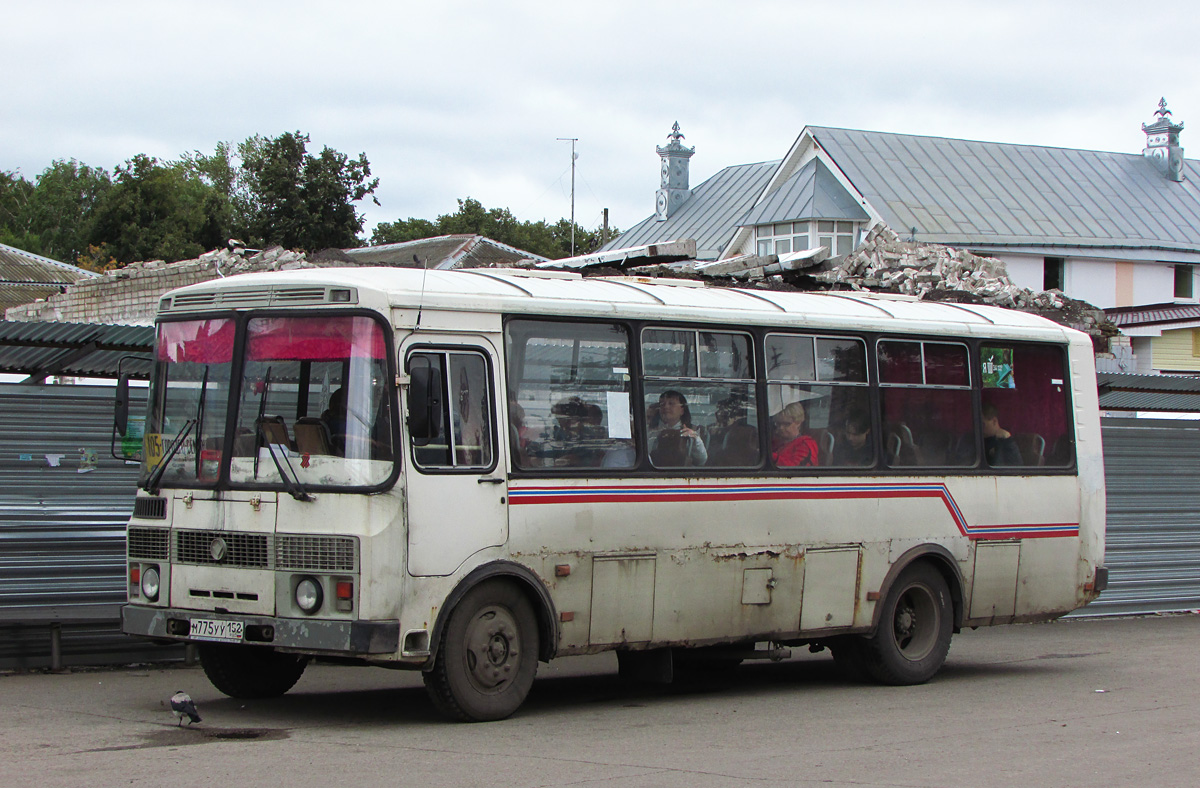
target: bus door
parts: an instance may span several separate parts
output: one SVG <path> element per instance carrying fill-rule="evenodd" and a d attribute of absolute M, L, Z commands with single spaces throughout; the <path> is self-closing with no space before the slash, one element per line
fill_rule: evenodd
<path fill-rule="evenodd" d="M 482 549 L 503 545 L 508 535 L 505 441 L 498 440 L 496 393 L 500 389 L 494 348 L 487 341 L 463 342 L 460 337 L 443 343 L 424 334 L 418 342 L 406 343 L 401 350 L 402 367 L 413 381 L 406 399 L 406 474 L 408 534 L 408 572 L 414 576 L 439 576 L 451 574 L 465 559 Z"/>

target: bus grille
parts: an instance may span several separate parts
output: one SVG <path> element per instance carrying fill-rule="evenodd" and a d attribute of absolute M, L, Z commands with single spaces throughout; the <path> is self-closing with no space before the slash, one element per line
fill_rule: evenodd
<path fill-rule="evenodd" d="M 165 528 L 150 528 L 130 527 L 128 531 L 128 556 L 133 558 L 165 561 L 169 559 L 169 530 Z"/>
<path fill-rule="evenodd" d="M 133 517 L 141 519 L 166 519 L 166 499 L 161 497 L 154 497 L 152 498 L 136 498 L 134 504 L 134 508 Z"/>
<path fill-rule="evenodd" d="M 276 567 L 280 569 L 289 569 L 319 571 L 352 572 L 356 571 L 355 539 L 347 537 L 281 535 L 276 537 Z"/>
<path fill-rule="evenodd" d="M 175 561 L 182 563 L 247 567 L 252 568 L 268 568 L 270 554 L 267 535 L 234 532 L 194 531 L 182 531 L 176 531 L 175 552 Z M 219 538 L 225 543 L 225 555 L 219 560 L 213 557 L 213 544 Z"/>

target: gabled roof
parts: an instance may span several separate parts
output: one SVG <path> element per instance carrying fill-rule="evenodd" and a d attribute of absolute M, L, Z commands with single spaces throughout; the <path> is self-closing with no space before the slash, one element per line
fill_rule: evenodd
<path fill-rule="evenodd" d="M 730 239 L 732 230 L 753 203 L 781 162 L 780 160 L 727 167 L 692 189 L 690 197 L 666 220 L 658 221 L 653 214 L 601 248 L 606 250 L 639 246 L 677 239 L 692 239 L 696 241 L 698 259 L 715 259 Z"/>
<path fill-rule="evenodd" d="M 442 270 L 503 265 L 529 260 L 541 262 L 549 258 L 530 253 L 477 234 L 455 234 L 392 244 L 343 250 L 356 263 L 362 265 L 412 267 L 425 267 Z M 415 255 L 420 262 L 414 261 Z"/>
<path fill-rule="evenodd" d="M 807 130 L 892 230 L 904 234 L 914 227 L 919 240 L 956 245 L 995 245 L 1144 248 L 1200 252 L 1200 163 L 1185 161 L 1183 183 L 1170 181 L 1156 163 L 1141 155 L 896 134 L 810 126 Z"/>
<path fill-rule="evenodd" d="M 930 137 L 814 126 L 805 128 L 784 160 L 728 167 L 697 187 L 675 215 L 660 223 L 651 216 L 604 248 L 613 249 L 695 237 L 700 259 L 712 259 L 711 250 L 723 251 L 739 226 L 816 217 L 837 207 L 852 211 L 839 194 L 844 191 L 855 209 L 865 200 L 867 212 L 907 238 L 915 228 L 917 240 L 970 248 L 1200 263 L 1200 161 L 1185 160 L 1183 182 L 1169 181 L 1159 163 L 1143 155 Z M 801 160 L 800 170 L 763 195 L 773 177 L 784 175 Z"/>
<path fill-rule="evenodd" d="M 84 278 L 97 276 L 93 272 L 0 243 L 0 318 L 7 308 L 28 303 L 60 292 L 63 286 Z"/>
<path fill-rule="evenodd" d="M 742 226 L 811 219 L 827 219 L 857 221 L 865 221 L 870 218 L 854 197 L 847 192 L 820 159 L 812 158 L 779 188 L 745 214 L 737 223 Z"/>

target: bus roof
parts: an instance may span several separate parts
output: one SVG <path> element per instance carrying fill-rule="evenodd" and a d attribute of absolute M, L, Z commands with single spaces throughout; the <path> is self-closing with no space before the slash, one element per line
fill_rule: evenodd
<path fill-rule="evenodd" d="M 922 301 L 909 297 L 851 291 L 828 292 L 785 292 L 762 289 L 711 287 L 693 280 L 622 276 L 581 278 L 578 274 L 518 269 L 470 269 L 455 271 L 358 267 L 309 269 L 240 275 L 176 289 L 164 298 L 164 313 L 201 310 L 332 304 L 327 293 L 338 288 L 356 288 L 359 304 L 396 309 L 487 312 L 505 314 L 699 321 L 728 324 L 839 328 L 866 330 L 953 333 L 1065 339 L 1078 332 L 1032 314 L 990 306 Z"/>

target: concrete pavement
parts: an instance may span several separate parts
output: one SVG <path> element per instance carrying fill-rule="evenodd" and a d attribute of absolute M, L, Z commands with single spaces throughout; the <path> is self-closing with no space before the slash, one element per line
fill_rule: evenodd
<path fill-rule="evenodd" d="M 436 716 L 416 674 L 376 669 L 312 665 L 291 694 L 269 701 L 237 701 L 218 694 L 198 668 L 146 666 L 117 670 L 0 675 L 0 786 L 300 786 L 599 786 L 621 788 L 795 785 L 914 786 L 1196 786 L 1200 779 L 1200 615 L 1085 620 L 968 631 L 957 635 L 943 673 L 923 687 L 893 688 L 849 683 L 836 672 L 828 655 L 802 653 L 781 664 L 748 663 L 730 674 L 663 687 L 632 686 L 618 681 L 613 655 L 567 659 L 542 667 L 527 704 L 509 721 L 472 725 L 445 723 Z M 176 728 L 166 700 L 178 688 L 192 694 L 205 721 L 191 729 Z"/>

